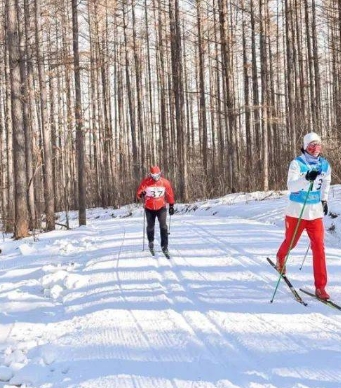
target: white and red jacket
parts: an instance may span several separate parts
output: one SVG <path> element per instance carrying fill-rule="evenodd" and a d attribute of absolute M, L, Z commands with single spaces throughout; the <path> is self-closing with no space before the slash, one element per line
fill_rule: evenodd
<path fill-rule="evenodd" d="M 323 218 L 323 209 L 320 201 L 327 201 L 331 182 L 331 168 L 327 160 L 321 157 L 318 158 L 318 163 L 314 165 L 309 164 L 304 154 L 294 159 L 290 164 L 288 175 L 287 183 L 290 193 L 288 206 L 286 208 L 285 215 L 292 217 L 299 218 L 305 202 L 306 204 L 303 213 L 300 217 L 304 220 L 313 220 L 319 218 Z M 308 190 L 310 182 L 306 180 L 305 175 L 313 167 L 319 170 L 319 174 L 313 184 L 312 189 L 307 199 Z"/>
<path fill-rule="evenodd" d="M 145 208 L 151 210 L 158 210 L 166 206 L 167 203 L 174 206 L 174 196 L 172 187 L 170 182 L 166 179 L 162 177 L 157 181 L 150 177 L 146 177 L 141 183 L 137 191 L 137 197 L 141 198 L 143 192 L 145 192 Z"/>

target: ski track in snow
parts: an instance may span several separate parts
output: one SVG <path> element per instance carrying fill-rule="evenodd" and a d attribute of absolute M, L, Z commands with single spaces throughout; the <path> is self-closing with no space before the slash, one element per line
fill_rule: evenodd
<path fill-rule="evenodd" d="M 222 253 L 242 261 L 240 264 L 245 268 L 251 263 L 251 260 L 243 260 L 244 256 L 243 250 L 239 250 L 229 247 L 228 244 L 224 243 L 221 238 L 217 237 L 201 226 L 191 224 L 192 229 L 190 230 L 199 234 L 200 237 L 209 236 L 208 240 L 216 247 L 217 254 L 221 256 Z M 247 332 L 242 332 L 237 335 L 225 334 L 229 338 L 227 342 L 237 344 L 236 348 L 242 354 L 240 358 L 245 362 L 245 360 L 250 360 L 250 350 L 248 347 L 249 343 L 243 341 L 243 337 Z M 253 332 L 260 332 L 264 330 L 264 326 L 269 326 L 268 322 L 261 317 L 252 316 L 251 314 L 247 314 L 247 320 L 254 323 L 250 326 Z M 289 334 L 285 334 L 285 339 L 286 345 L 291 344 L 291 347 L 298 352 L 300 351 L 300 346 L 296 342 L 294 337 Z M 221 337 L 223 338 L 222 332 L 220 326 L 213 320 L 217 318 L 214 313 L 214 318 L 206 317 L 206 319 L 218 329 Z M 208 279 L 199 273 L 202 278 L 207 281 Z M 254 276 L 259 280 L 264 280 L 259 276 Z M 196 298 L 195 293 L 191 293 L 193 299 Z M 273 328 L 278 330 L 278 326 L 271 325 Z M 238 326 L 238 321 L 234 323 Z M 228 332 L 231 332 L 230 326 Z M 258 356 L 257 363 L 260 359 Z M 277 332 L 274 336 L 278 336 Z M 254 369 L 258 369 L 253 365 Z M 186 282 L 185 278 L 182 279 Z M 198 233 L 199 229 L 201 233 Z M 235 355 L 231 356 L 235 358 Z M 231 320 L 230 316 L 229 320 Z"/>
<path fill-rule="evenodd" d="M 269 216 L 276 218 L 279 210 L 271 209 L 259 216 L 254 215 L 250 219 L 185 215 L 173 217 L 170 238 L 171 260 L 166 259 L 158 248 L 155 258 L 151 256 L 146 245 L 142 252 L 142 216 L 93 222 L 79 234 L 81 238 L 59 234 L 50 253 L 44 253 L 49 243 L 41 242 L 36 249 L 36 254 L 23 257 L 14 254 L 0 262 L 0 302 L 11 296 L 14 305 L 6 302 L 3 306 L 14 311 L 0 314 L 0 366 L 7 362 L 10 351 L 22 350 L 14 358 L 19 370 L 13 374 L 18 380 L 21 373 L 27 380 L 27 387 L 42 388 L 234 388 L 286 387 L 307 388 L 339 388 L 341 384 L 341 315 L 333 310 L 312 299 L 304 298 L 309 304 L 307 308 L 296 303 L 286 285 L 281 280 L 274 303 L 269 304 L 278 276 L 264 259 L 274 254 L 283 237 L 281 229 L 268 222 Z M 63 270 L 71 285 L 54 297 L 44 298 L 37 284 L 44 274 L 42 266 L 55 262 L 57 272 Z M 307 263 L 304 271 L 298 271 L 296 265 L 307 243 L 303 238 L 288 275 L 296 288 L 312 284 L 311 263 Z M 24 305 L 25 298 L 32 303 L 32 309 L 26 304 L 27 313 L 15 310 L 15 305 Z M 336 282 L 332 281 L 336 300 L 341 301 L 341 291 Z M 20 373 L 18 362 L 21 356 L 26 364 Z M 11 284 L 9 276 L 15 275 L 20 282 Z M 72 282 L 72 276 L 78 275 L 83 282 Z M 340 255 L 341 249 L 333 247 L 334 256 Z M 0 382 L 0 388 L 14 386 Z M 338 263 L 331 263 L 330 268 L 338 269 Z M 156 248 L 158 243 L 158 231 L 156 227 Z M 63 240 L 65 245 L 60 246 L 57 240 Z M 17 318 L 11 323 L 11 315 Z"/>

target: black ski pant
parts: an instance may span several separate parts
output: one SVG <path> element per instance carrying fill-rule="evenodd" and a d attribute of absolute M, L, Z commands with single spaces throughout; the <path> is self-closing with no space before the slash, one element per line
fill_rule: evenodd
<path fill-rule="evenodd" d="M 164 248 L 168 248 L 168 228 L 166 222 L 167 215 L 167 211 L 166 207 L 164 207 L 158 210 L 153 210 L 145 209 L 146 216 L 147 222 L 147 237 L 149 242 L 153 242 L 154 240 L 155 219 L 158 218 L 159 223 L 160 227 L 161 247 Z"/>

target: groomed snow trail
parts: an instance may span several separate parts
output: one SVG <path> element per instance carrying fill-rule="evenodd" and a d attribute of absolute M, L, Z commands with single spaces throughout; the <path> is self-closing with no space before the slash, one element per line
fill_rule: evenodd
<path fill-rule="evenodd" d="M 14 252 L 0 266 L 0 301 L 3 307 L 0 317 L 1 365 L 11 366 L 10 356 L 21 349 L 25 366 L 14 371 L 11 383 L 38 388 L 208 388 L 257 387 L 336 388 L 341 386 L 341 314 L 303 295 L 309 305 L 305 307 L 295 302 L 285 284 L 281 282 L 273 304 L 269 303 L 278 277 L 266 261 L 267 256 L 274 256 L 283 236 L 282 228 L 260 218 L 246 219 L 235 217 L 176 215 L 172 217 L 170 240 L 171 261 L 165 258 L 158 247 L 158 229 L 156 233 L 156 258 L 152 257 L 147 249 L 142 251 L 142 215 L 138 214 L 124 219 L 92 219 L 87 227 L 68 232 L 46 234 L 24 258 Z M 288 266 L 288 276 L 297 288 L 314 286 L 310 258 L 300 272 L 299 266 L 308 242 L 304 237 L 292 257 Z M 341 263 L 335 259 L 341 256 L 341 249 L 334 247 L 328 267 L 330 275 L 329 290 L 335 300 L 341 302 Z"/>

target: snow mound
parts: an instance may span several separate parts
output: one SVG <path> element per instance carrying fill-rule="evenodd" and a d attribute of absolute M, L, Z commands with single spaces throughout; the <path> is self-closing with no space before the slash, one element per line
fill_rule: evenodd
<path fill-rule="evenodd" d="M 62 269 L 57 269 L 52 266 L 48 266 L 44 269 L 52 272 L 42 277 L 40 281 L 44 290 L 44 294 L 46 297 L 50 297 L 54 299 L 58 299 L 64 295 L 66 290 L 70 290 L 79 288 L 84 286 L 88 284 L 88 279 L 81 275 L 70 273 L 69 271 Z"/>
<path fill-rule="evenodd" d="M 13 371 L 8 367 L 4 366 L 0 366 L 0 381 L 6 382 L 10 380 L 13 376 Z"/>
<path fill-rule="evenodd" d="M 18 247 L 20 252 L 23 256 L 28 256 L 33 254 L 37 252 L 35 246 L 27 244 L 23 244 Z"/>

